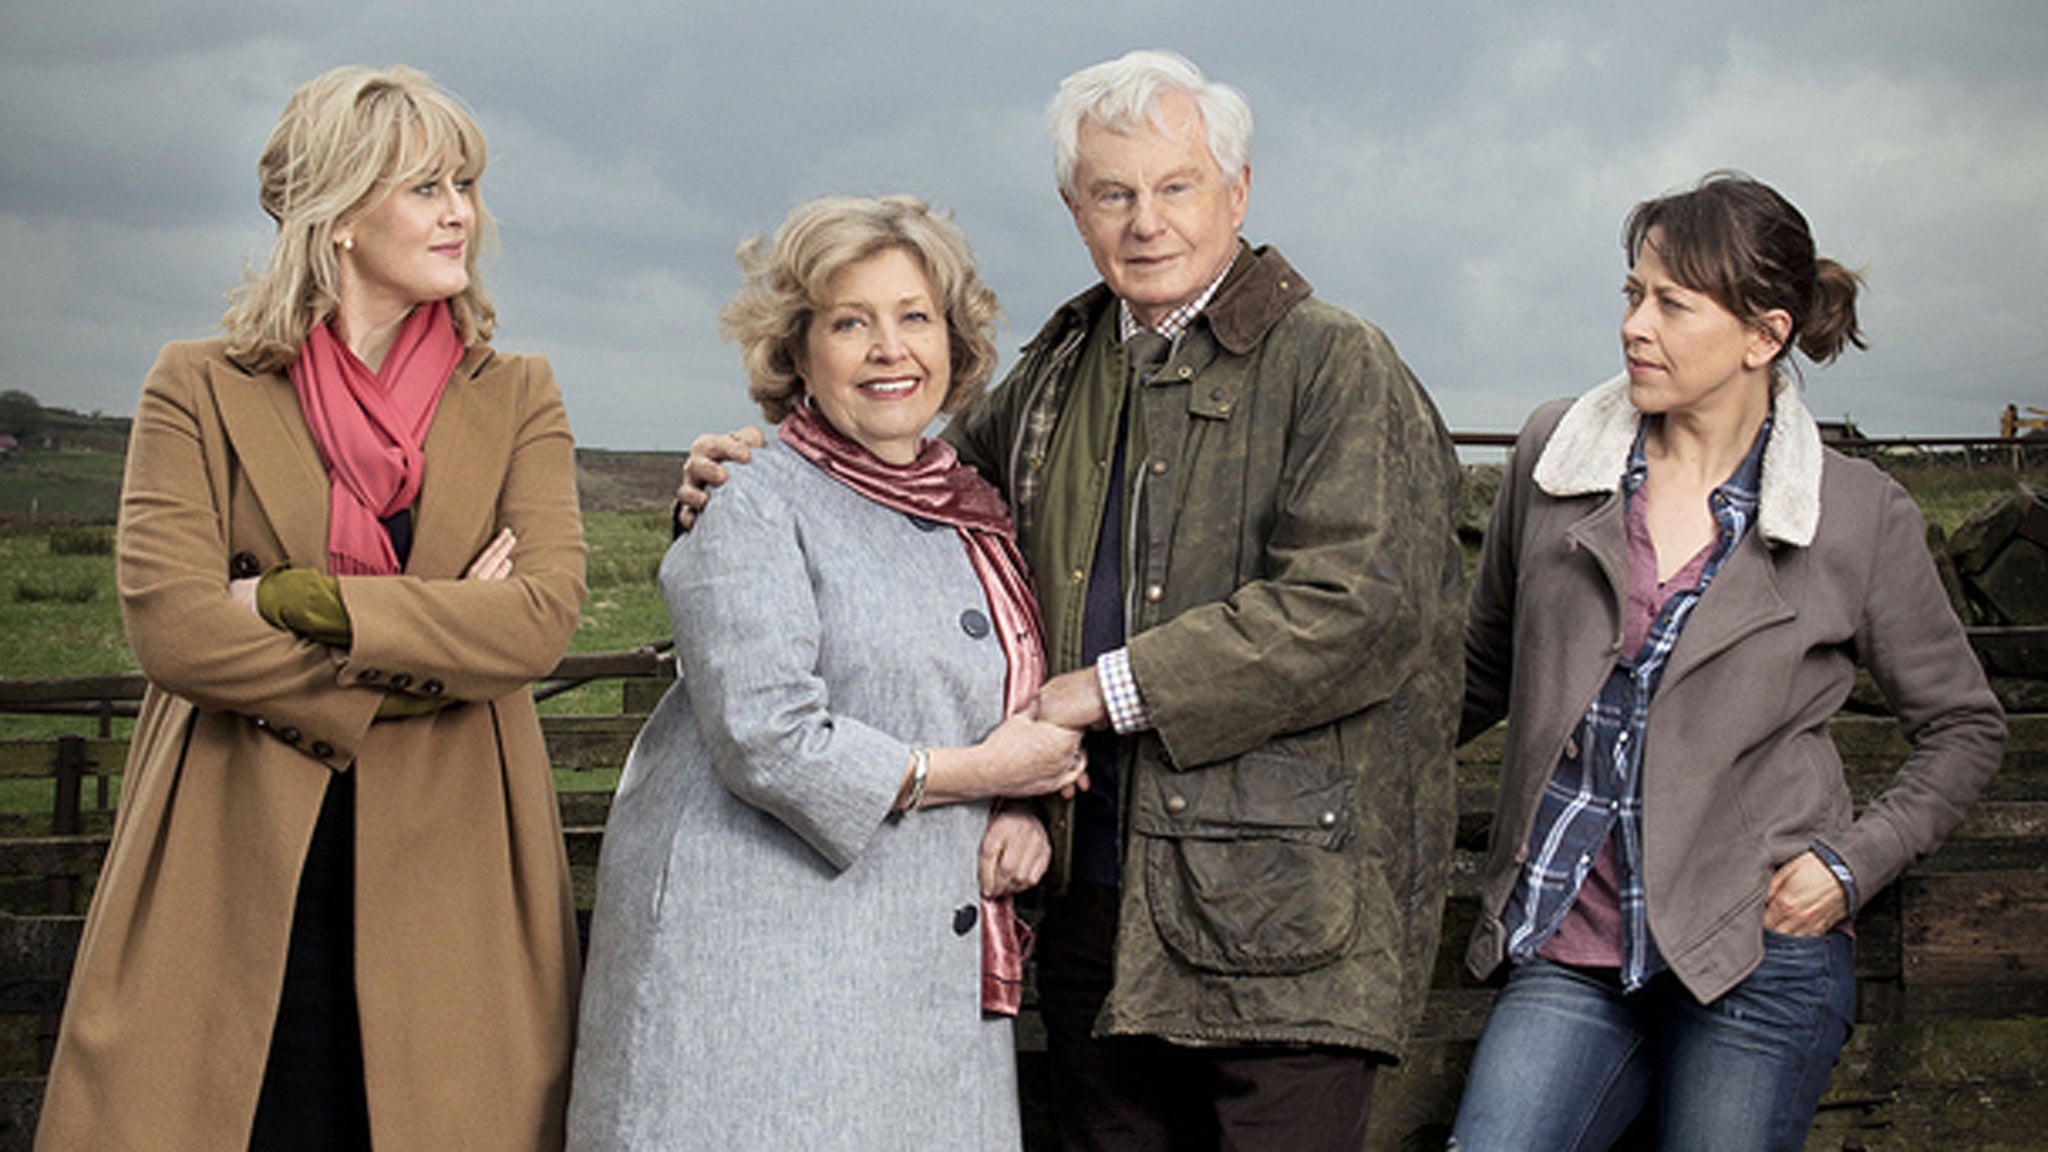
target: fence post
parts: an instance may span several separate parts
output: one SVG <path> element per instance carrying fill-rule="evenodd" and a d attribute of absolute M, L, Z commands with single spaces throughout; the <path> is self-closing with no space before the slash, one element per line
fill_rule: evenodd
<path fill-rule="evenodd" d="M 65 734 L 58 738 L 54 773 L 55 785 L 51 832 L 57 836 L 75 836 L 81 831 L 82 778 L 86 767 L 85 739 L 77 734 Z M 49 877 L 48 908 L 50 913 L 62 916 L 76 915 L 77 878 L 72 876 Z M 47 1073 L 53 1056 L 60 1020 L 59 1013 L 44 1013 L 38 1031 L 40 1068 Z"/>

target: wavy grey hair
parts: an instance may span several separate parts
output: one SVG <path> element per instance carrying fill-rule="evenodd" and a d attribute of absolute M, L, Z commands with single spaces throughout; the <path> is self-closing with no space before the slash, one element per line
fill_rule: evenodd
<path fill-rule="evenodd" d="M 1193 63 L 1176 53 L 1163 50 L 1136 50 L 1116 59 L 1082 69 L 1064 79 L 1048 110 L 1047 118 L 1054 145 L 1055 173 L 1059 188 L 1071 198 L 1079 194 L 1075 185 L 1080 125 L 1089 119 L 1112 129 L 1130 130 L 1157 125 L 1157 101 L 1164 92 L 1180 91 L 1193 98 L 1202 115 L 1211 152 L 1229 184 L 1235 184 L 1248 163 L 1253 116 L 1241 92 L 1226 84 L 1209 81 Z"/>

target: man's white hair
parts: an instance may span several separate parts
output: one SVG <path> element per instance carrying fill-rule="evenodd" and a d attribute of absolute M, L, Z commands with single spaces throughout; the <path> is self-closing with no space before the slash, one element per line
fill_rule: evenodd
<path fill-rule="evenodd" d="M 1176 53 L 1163 50 L 1135 50 L 1115 59 L 1077 71 L 1063 81 L 1046 114 L 1054 143 L 1055 175 L 1061 190 L 1071 197 L 1079 196 L 1074 183 L 1078 159 L 1078 136 L 1085 119 L 1122 132 L 1157 127 L 1158 99 L 1164 92 L 1179 91 L 1193 98 L 1202 115 L 1211 152 L 1228 183 L 1235 184 L 1248 162 L 1253 117 L 1243 95 L 1229 85 L 1208 81 L 1193 63 Z"/>

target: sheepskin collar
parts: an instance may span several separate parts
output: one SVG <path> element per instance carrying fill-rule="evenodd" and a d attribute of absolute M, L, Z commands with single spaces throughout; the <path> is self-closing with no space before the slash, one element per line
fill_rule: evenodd
<path fill-rule="evenodd" d="M 1557 498 L 1612 492 L 1620 485 L 1641 418 L 1628 399 L 1627 375 L 1619 375 L 1579 397 L 1559 420 L 1533 472 L 1535 482 L 1542 491 Z M 1781 381 L 1775 392 L 1775 415 L 1763 455 L 1758 527 L 1768 541 L 1802 547 L 1812 544 L 1819 520 L 1823 449 L 1817 425 L 1795 389 Z"/>

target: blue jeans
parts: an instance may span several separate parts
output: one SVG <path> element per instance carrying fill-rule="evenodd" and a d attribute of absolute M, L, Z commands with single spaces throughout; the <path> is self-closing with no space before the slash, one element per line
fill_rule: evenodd
<path fill-rule="evenodd" d="M 1802 1149 L 1819 1101 L 1852 1025 L 1855 992 L 1852 940 L 1837 931 L 1805 939 L 1765 931 L 1765 957 L 1756 971 L 1715 1002 L 1701 1006 L 1668 970 L 1633 993 L 1623 994 L 1614 971 L 1578 969 L 1538 959 L 1515 967 L 1494 1006 L 1471 1064 L 1450 1147 L 1461 1152 L 1595 1152 L 1610 1147 L 1646 1105 L 1656 1107 L 1656 1146 L 1663 1152 Z"/>

